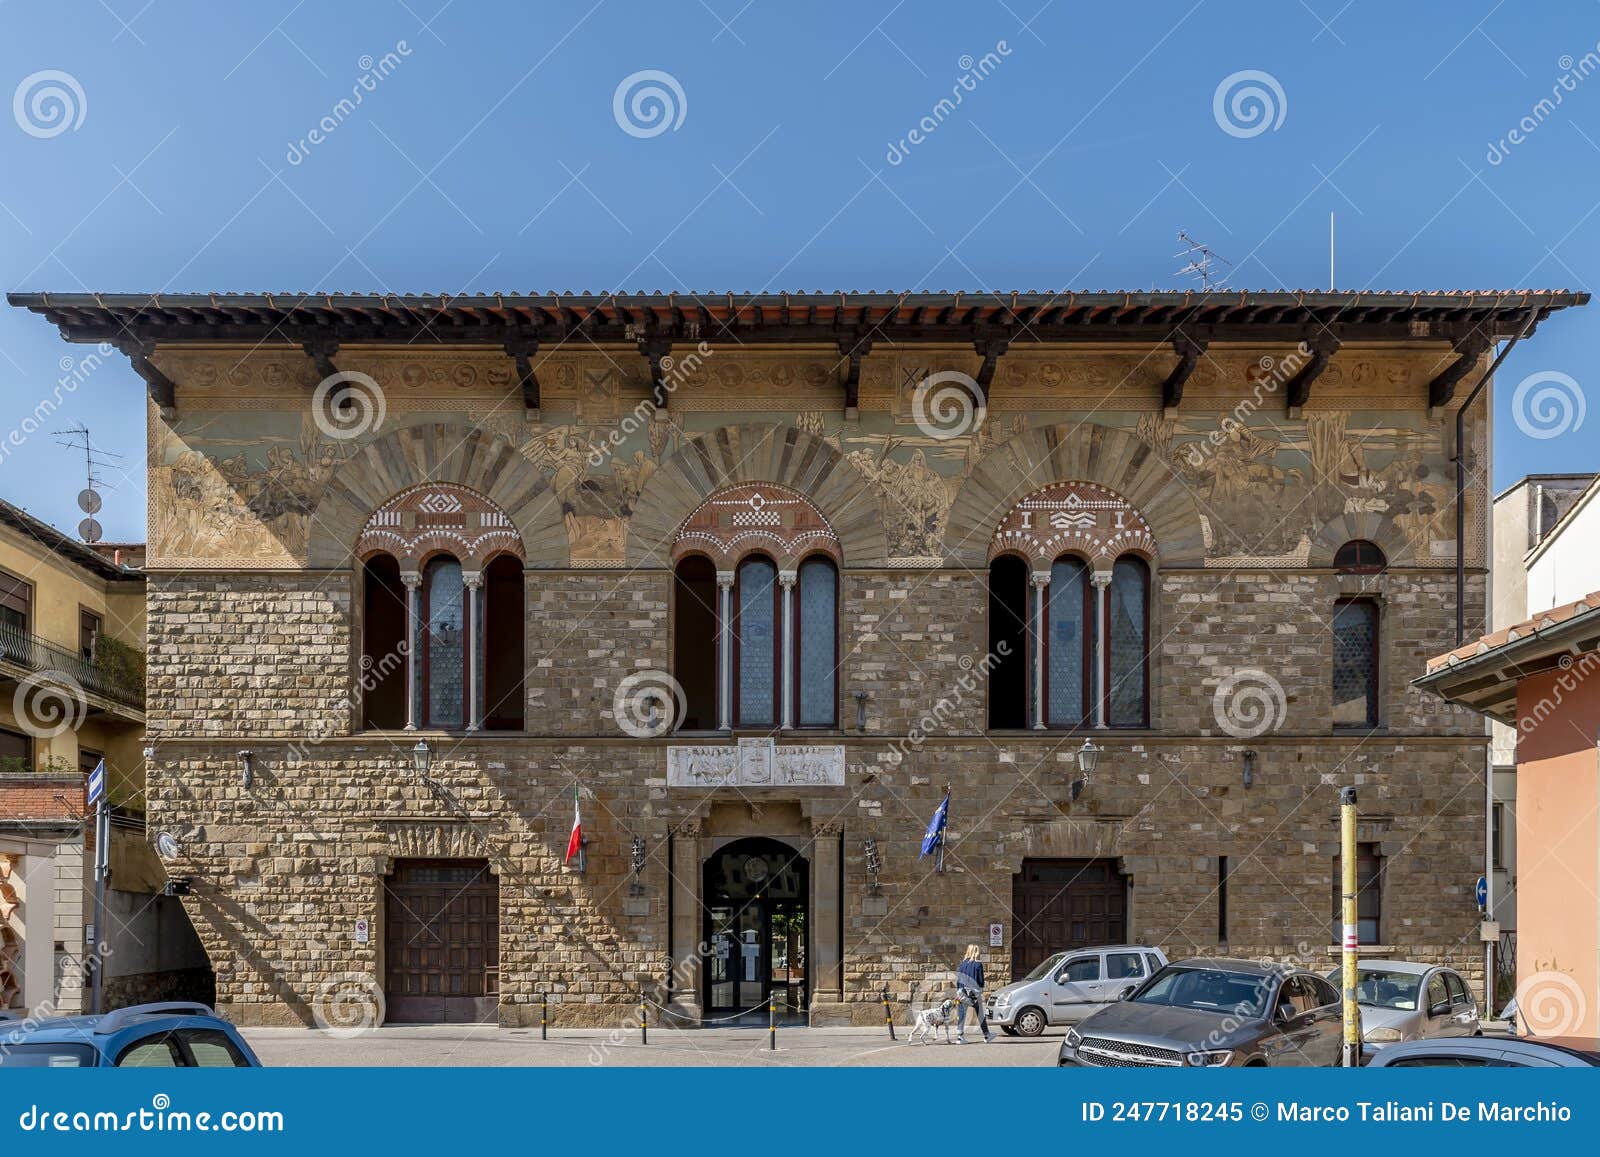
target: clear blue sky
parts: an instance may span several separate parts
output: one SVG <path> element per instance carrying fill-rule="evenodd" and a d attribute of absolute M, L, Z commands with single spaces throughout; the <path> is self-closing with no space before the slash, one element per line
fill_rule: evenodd
<path fill-rule="evenodd" d="M 1558 108 L 1532 112 L 1600 41 L 1600 5 L 1298 0 L 1091 5 L 1037 0 L 778 4 L 773 0 L 520 4 L 429 0 L 233 5 L 185 0 L 13 1 L 0 9 L 0 97 L 44 69 L 71 75 L 72 128 L 30 109 L 0 120 L 0 279 L 9 291 L 427 291 L 1129 288 L 1178 287 L 1175 231 L 1184 227 L 1236 262 L 1235 288 L 1326 288 L 1329 212 L 1338 213 L 1338 288 L 1590 287 L 1600 258 L 1600 76 L 1571 79 Z M 1529 471 L 1595 469 L 1600 406 L 1590 349 L 1600 320 L 1594 309 L 1556 317 L 1506 363 L 1499 390 L 1495 482 L 1500 487 Z M 120 357 L 69 395 L 50 428 L 81 421 L 128 465 L 101 514 L 108 539 L 143 538 L 143 387 Z M 40 431 L 0 462 L 0 494 L 65 528 L 76 525 L 81 462 Z M 0 372 L 8 429 L 54 388 L 67 347 L 38 319 L 9 308 L 0 313 Z M 1559 437 L 1534 441 L 1508 420 L 1511 388 L 1528 373 L 1567 373 L 1585 393 L 1587 423 Z M 682 123 L 656 136 L 629 135 L 613 116 L 618 82 L 642 69 L 670 73 L 683 92 Z M 1222 79 L 1245 69 L 1269 73 L 1282 90 L 1282 123 L 1253 136 L 1229 134 L 1214 117 L 1213 98 Z M 986 52 L 999 61 L 897 165 L 886 156 Z M 288 155 L 387 52 L 399 61 L 322 142 Z M 1489 148 L 1530 115 L 1542 122 L 1494 165 Z"/>

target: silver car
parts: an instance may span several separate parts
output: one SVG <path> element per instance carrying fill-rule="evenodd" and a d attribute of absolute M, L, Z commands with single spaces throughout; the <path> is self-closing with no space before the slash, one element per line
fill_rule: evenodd
<path fill-rule="evenodd" d="M 1357 997 L 1364 1031 L 1364 1049 L 1369 1053 L 1396 1043 L 1425 1039 L 1481 1035 L 1479 1012 L 1464 979 L 1451 968 L 1399 960 L 1362 960 L 1358 969 Z M 1342 969 L 1334 969 L 1327 977 L 1337 987 L 1342 984 Z"/>
<path fill-rule="evenodd" d="M 1124 991 L 1136 986 L 1166 965 L 1167 959 L 1159 949 L 1136 945 L 1112 945 L 1058 952 L 1047 959 L 1021 979 L 998 989 L 985 1001 L 988 1019 L 1009 1035 L 1038 1036 L 1048 1026 L 1074 1023 L 1120 998 Z"/>

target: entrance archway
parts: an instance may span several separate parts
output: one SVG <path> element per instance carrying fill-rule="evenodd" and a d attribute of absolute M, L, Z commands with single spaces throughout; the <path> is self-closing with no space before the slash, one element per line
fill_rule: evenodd
<path fill-rule="evenodd" d="M 781 1020 L 806 1024 L 809 987 L 807 966 L 810 954 L 809 891 L 809 863 L 794 847 L 774 839 L 750 836 L 725 845 L 707 857 L 703 867 L 704 926 L 703 1008 L 706 1020 L 724 1020 L 748 1013 L 752 1024 L 766 1025 L 767 1001 L 771 997 Z"/>

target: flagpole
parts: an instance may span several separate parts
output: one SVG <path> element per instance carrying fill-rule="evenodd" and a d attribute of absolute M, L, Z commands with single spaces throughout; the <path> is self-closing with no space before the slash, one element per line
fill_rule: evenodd
<path fill-rule="evenodd" d="M 948 824 L 949 803 L 951 791 L 951 786 L 947 783 L 945 787 L 945 795 L 942 805 L 944 816 L 944 824 L 939 831 L 936 864 L 936 872 L 942 874 L 945 869 L 944 864 L 946 835 Z"/>

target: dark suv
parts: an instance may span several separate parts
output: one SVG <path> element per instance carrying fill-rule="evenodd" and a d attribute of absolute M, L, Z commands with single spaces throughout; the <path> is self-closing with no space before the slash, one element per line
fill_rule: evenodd
<path fill-rule="evenodd" d="M 1125 989 L 1120 1000 L 1085 1019 L 1068 1032 L 1059 1053 L 1059 1066 L 1122 1067 L 1339 1066 L 1342 1049 L 1342 1002 L 1338 991 L 1322 977 L 1299 967 L 1242 960 L 1196 958 L 1171 964 L 1142 984 Z"/>

